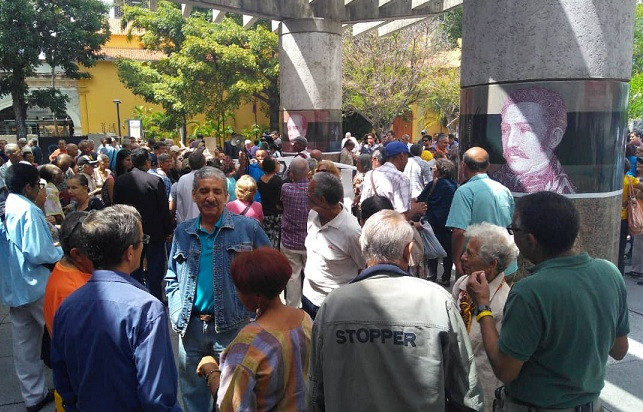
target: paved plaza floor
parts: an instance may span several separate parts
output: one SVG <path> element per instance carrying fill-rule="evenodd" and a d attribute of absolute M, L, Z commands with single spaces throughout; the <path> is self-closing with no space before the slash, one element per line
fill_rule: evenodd
<path fill-rule="evenodd" d="M 625 280 L 628 293 L 628 303 L 630 318 L 629 353 L 623 360 L 617 362 L 610 358 L 608 362 L 605 386 L 601 396 L 606 410 L 624 412 L 643 412 L 643 286 L 637 285 L 637 279 L 626 276 Z M 21 397 L 17 379 L 13 365 L 11 338 L 11 327 L 8 308 L 0 305 L 0 382 L 0 412 L 23 412 L 25 407 Z M 176 360 L 178 335 L 172 332 L 171 335 Z M 48 386 L 53 387 L 50 370 L 46 369 Z M 47 412 L 56 410 L 52 404 L 42 410 Z"/>

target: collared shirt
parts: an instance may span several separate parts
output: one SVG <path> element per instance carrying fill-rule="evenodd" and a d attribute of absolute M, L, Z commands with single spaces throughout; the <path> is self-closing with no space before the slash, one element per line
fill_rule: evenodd
<path fill-rule="evenodd" d="M 498 343 L 499 350 L 504 354 L 524 362 L 518 378 L 506 385 L 507 394 L 518 400 L 538 407 L 559 409 L 575 407 L 597 399 L 604 385 L 605 369 L 608 355 L 617 337 L 626 336 L 630 331 L 628 318 L 627 293 L 623 277 L 613 263 L 602 259 L 593 259 L 586 252 L 577 255 L 552 258 L 535 266 L 531 275 L 514 284 L 510 292 L 505 306 L 503 323 Z"/>
<path fill-rule="evenodd" d="M 409 157 L 403 173 L 410 179 L 411 197 L 413 198 L 417 198 L 428 183 L 432 182 L 432 169 L 427 161 L 422 160 L 420 157 Z"/>
<path fill-rule="evenodd" d="M 365 261 L 359 243 L 361 228 L 355 217 L 343 207 L 341 212 L 329 222 L 322 226 L 318 214 L 314 211 L 310 212 L 308 220 L 308 232 L 305 243 L 307 254 L 306 265 L 304 271 L 305 275 L 303 293 L 313 304 L 320 306 L 328 293 L 334 289 L 353 280 L 360 270 L 365 267 Z"/>
<path fill-rule="evenodd" d="M 491 178 L 485 172 L 473 176 L 456 190 L 445 226 L 465 230 L 471 224 L 486 222 L 503 227 L 510 225 L 514 209 L 514 199 L 509 189 Z M 512 275 L 517 269 L 517 261 L 513 261 L 505 271 L 505 275 Z"/>
<path fill-rule="evenodd" d="M 195 170 L 181 177 L 177 183 L 176 198 L 176 221 L 177 225 L 186 220 L 199 216 L 199 210 L 196 204 L 193 200 L 192 196 L 194 177 Z"/>
<path fill-rule="evenodd" d="M 395 211 L 402 213 L 409 211 L 411 199 L 410 188 L 411 185 L 408 176 L 401 172 L 390 162 L 386 162 L 385 164 L 374 170 L 367 172 L 364 178 L 360 203 L 370 197 L 377 195 L 387 197 L 392 203 Z"/>
<path fill-rule="evenodd" d="M 44 264 L 53 264 L 61 258 L 63 254 L 61 247 L 54 247 L 53 240 L 43 212 L 32 202 L 22 195 L 11 193 L 7 196 L 6 205 L 5 224 L 0 224 L 0 254 L 3 258 L 0 267 L 0 299 L 6 306 L 15 307 L 33 302 L 43 297 L 50 270 Z"/>
<path fill-rule="evenodd" d="M 283 205 L 283 211 L 281 225 L 281 241 L 286 248 L 296 250 L 305 250 L 305 242 L 307 230 L 307 225 L 308 215 L 310 210 L 307 204 L 307 191 L 309 183 L 307 179 L 300 182 L 284 183 L 281 188 L 281 201 Z"/>
<path fill-rule="evenodd" d="M 197 284 L 195 295 L 194 308 L 197 312 L 208 314 L 214 314 L 214 292 L 213 271 L 214 259 L 213 255 L 214 243 L 221 227 L 223 213 L 216 222 L 212 233 L 201 227 L 201 217 L 196 219 L 195 228 L 197 234 L 201 245 L 201 250 L 198 269 Z"/>
<path fill-rule="evenodd" d="M 55 387 L 63 399 L 63 404 L 66 411 L 85 410 L 136 411 L 146 410 L 165 411 L 181 411 L 177 398 L 178 378 L 169 333 L 167 316 L 163 304 L 148 293 L 140 283 L 124 273 L 105 270 L 95 270 L 89 282 L 70 295 L 61 305 L 55 316 L 51 355 Z"/>

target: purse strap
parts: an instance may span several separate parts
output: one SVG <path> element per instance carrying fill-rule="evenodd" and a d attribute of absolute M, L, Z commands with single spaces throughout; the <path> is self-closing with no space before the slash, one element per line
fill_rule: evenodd
<path fill-rule="evenodd" d="M 255 201 L 251 201 L 240 214 L 241 215 L 243 216 L 244 215 L 248 212 L 249 208 L 251 207 L 254 202 Z"/>
<path fill-rule="evenodd" d="M 633 179 L 634 179 L 631 175 L 629 178 L 629 198 L 631 199 L 635 198 L 635 195 L 633 185 Z"/>
<path fill-rule="evenodd" d="M 379 196 L 376 189 L 373 177 L 375 170 L 372 170 L 371 172 L 370 179 L 372 187 L 373 190 L 376 196 Z"/>
<path fill-rule="evenodd" d="M 437 184 L 438 179 L 434 177 L 432 185 L 427 197 L 427 202 L 428 200 L 428 198 L 430 198 L 435 189 L 435 188 Z"/>

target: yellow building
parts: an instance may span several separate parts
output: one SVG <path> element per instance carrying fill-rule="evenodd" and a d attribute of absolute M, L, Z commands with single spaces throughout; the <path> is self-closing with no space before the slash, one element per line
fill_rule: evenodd
<path fill-rule="evenodd" d="M 95 138 L 105 134 L 118 135 L 116 99 L 120 101 L 119 107 L 122 135 L 128 135 L 127 120 L 132 118 L 135 106 L 144 106 L 155 111 L 163 111 L 160 106 L 145 102 L 142 97 L 135 95 L 120 82 L 114 62 L 119 56 L 136 60 L 151 61 L 162 58 L 162 53 L 145 50 L 135 36 L 129 42 L 125 30 L 121 29 L 119 19 L 110 19 L 111 35 L 102 50 L 105 55 L 105 60 L 100 61 L 93 67 L 86 69 L 92 76 L 88 79 L 76 80 L 65 78 L 60 70 L 55 72 L 55 86 L 70 98 L 67 107 L 67 117 L 73 124 L 73 134 L 77 136 L 88 136 Z M 246 104 L 235 111 L 231 124 L 236 132 L 251 127 L 255 122 L 251 104 Z M 29 109 L 28 115 L 30 134 L 34 135 L 38 132 L 42 136 L 52 132 L 53 128 L 40 128 L 36 132 L 35 124 L 44 118 L 51 118 L 50 111 L 37 109 Z M 44 63 L 37 70 L 36 76 L 27 80 L 30 88 L 45 88 L 51 86 L 51 68 Z M 12 102 L 10 94 L 0 97 L 0 120 L 13 118 Z M 257 110 L 257 121 L 259 125 L 268 125 L 269 121 L 262 110 Z M 4 134 L 1 130 L 0 135 L 6 134 L 10 141 L 16 137 L 7 127 Z M 202 116 L 190 119 L 202 124 L 206 119 Z M 188 135 L 195 128 L 193 124 L 188 127 Z"/>

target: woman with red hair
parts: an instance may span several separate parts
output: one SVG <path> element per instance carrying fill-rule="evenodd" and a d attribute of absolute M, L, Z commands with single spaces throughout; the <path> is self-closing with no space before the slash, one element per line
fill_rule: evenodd
<path fill-rule="evenodd" d="M 283 254 L 270 247 L 262 247 L 253 251 L 239 253 L 231 265 L 230 272 L 241 301 L 247 309 L 256 313 L 256 319 L 243 329 L 220 356 L 221 369 L 213 357 L 207 356 L 202 359 L 196 372 L 205 378 L 213 394 L 217 394 L 217 411 L 256 410 L 266 411 L 277 410 L 303 411 L 308 370 L 312 320 L 303 310 L 283 305 L 280 296 L 292 274 L 289 262 Z"/>

